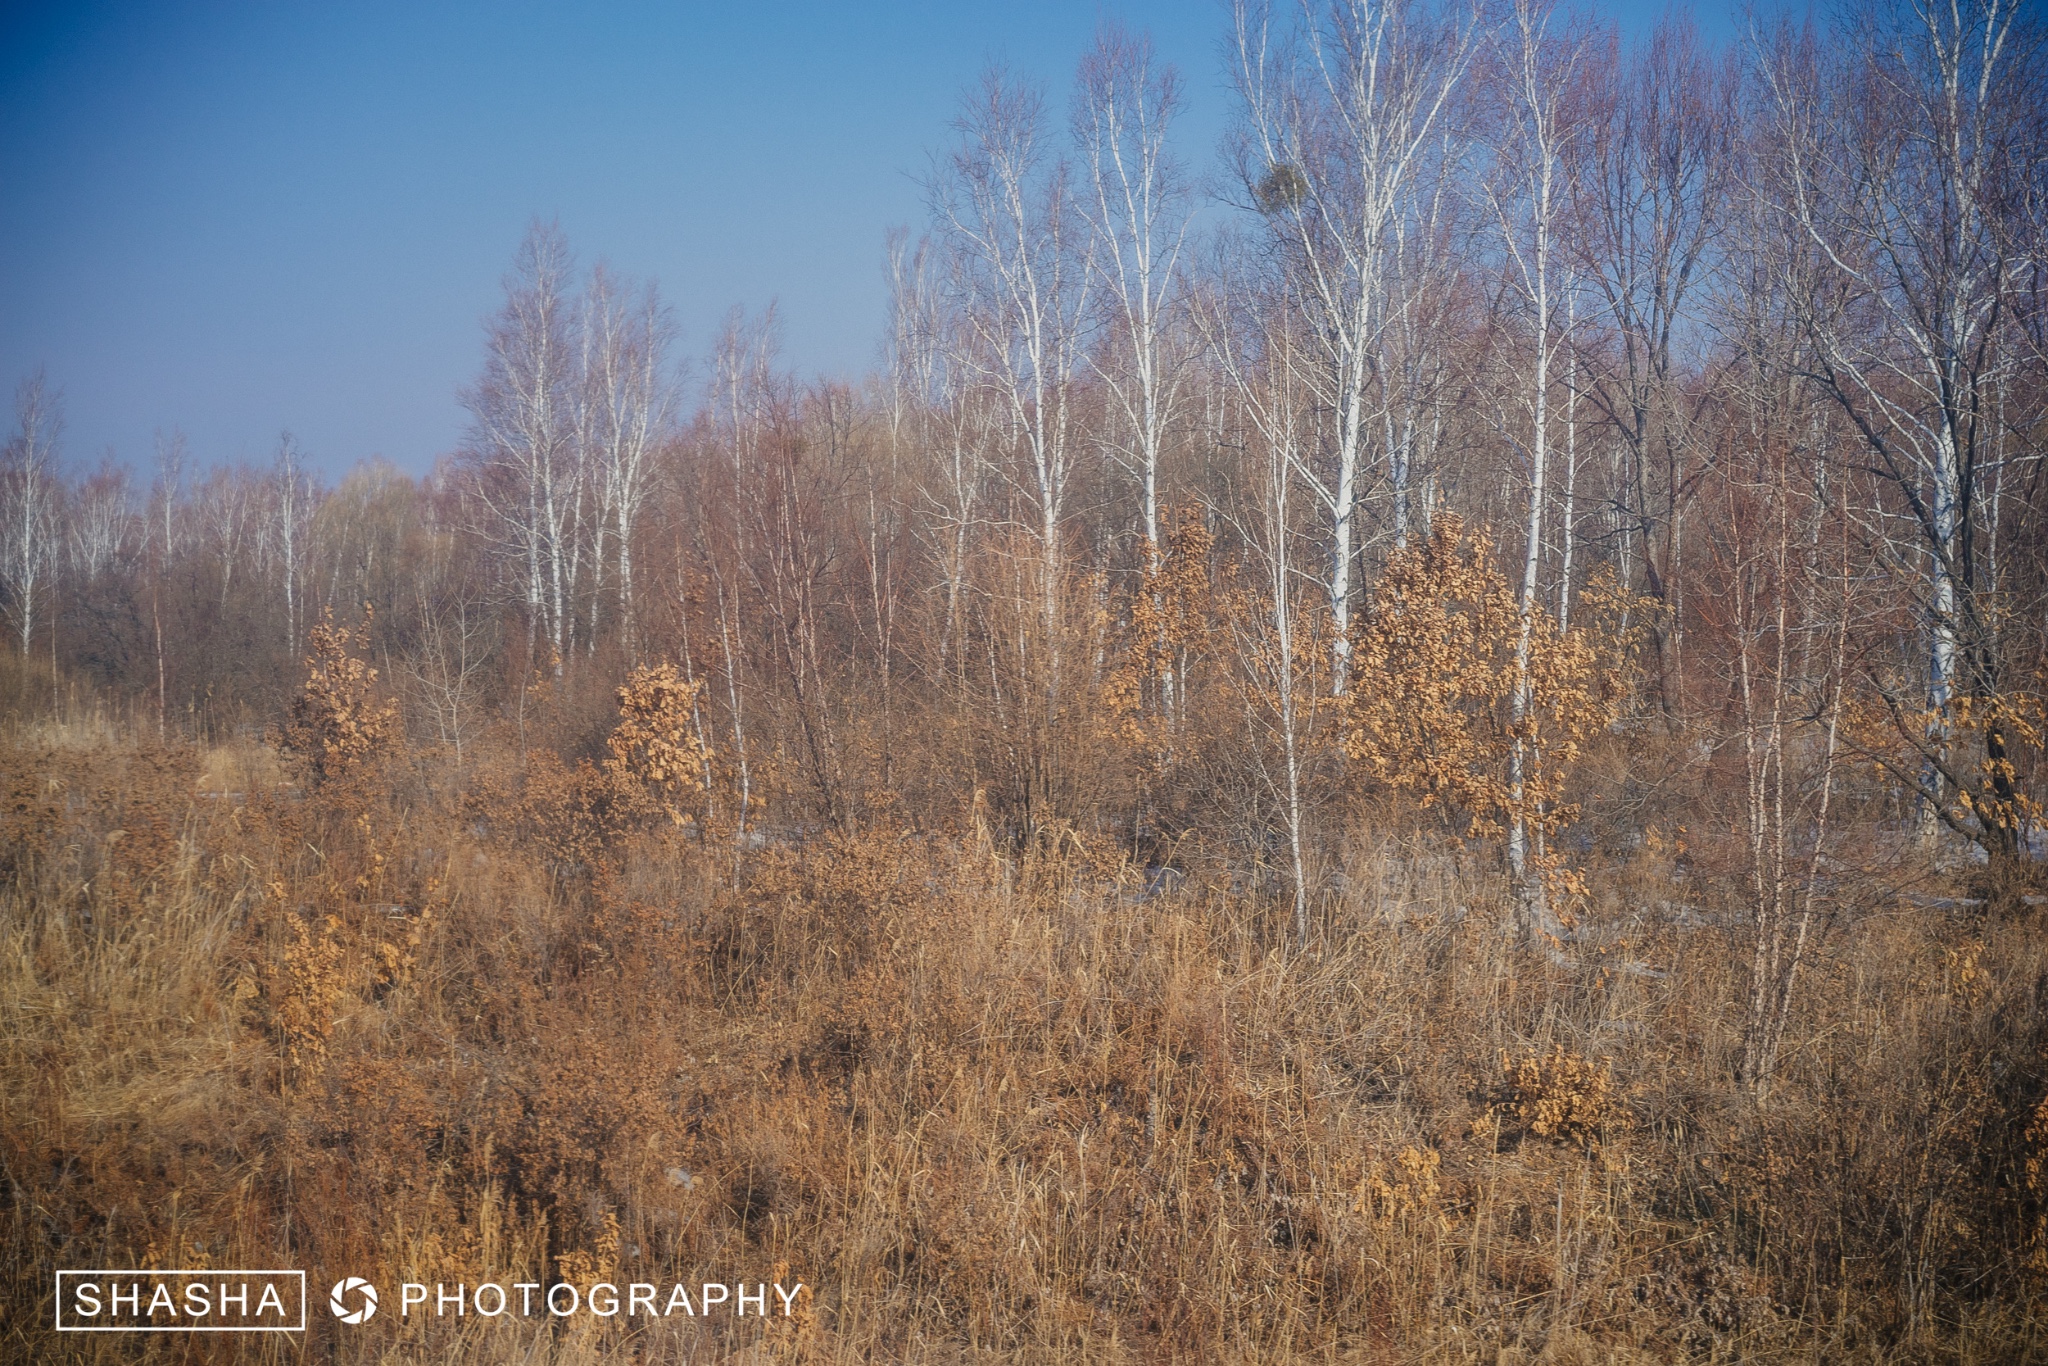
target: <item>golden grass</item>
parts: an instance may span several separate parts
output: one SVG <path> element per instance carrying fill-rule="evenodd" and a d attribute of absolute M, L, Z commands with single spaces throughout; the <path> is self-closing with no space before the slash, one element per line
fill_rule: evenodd
<path fill-rule="evenodd" d="M 400 765 L 302 798 L 246 747 L 191 751 L 19 735 L 0 757 L 13 791 L 0 834 L 0 1139 L 6 1167 L 8 1302 L 0 1353 L 21 1361 L 331 1360 L 345 1362 L 911 1361 L 1554 1362 L 2043 1360 L 2042 1139 L 2028 1131 L 2048 1086 L 2037 922 L 1971 922 L 1874 896 L 1828 940 L 1768 1106 L 1738 1088 L 1741 945 L 1698 885 L 1704 925 L 1645 912 L 1648 893 L 1675 885 L 1657 848 L 1592 867 L 1592 932 L 1570 967 L 1513 951 L 1504 888 L 1455 857 L 1383 836 L 1355 840 L 1309 953 L 1283 934 L 1288 909 L 1204 878 L 1147 899 L 1130 871 L 1053 853 L 1004 864 L 976 845 L 882 829 L 732 855 L 673 828 L 615 838 L 588 863 L 547 851 L 508 810 L 458 814 Z M 377 1320 L 346 1330 L 317 1312 L 303 1348 L 268 1341 L 58 1338 L 46 1328 L 55 1266 L 305 1266 L 319 1287 L 344 1273 L 413 1281 L 802 1279 L 816 1294 L 804 1320 L 659 1324 Z"/>

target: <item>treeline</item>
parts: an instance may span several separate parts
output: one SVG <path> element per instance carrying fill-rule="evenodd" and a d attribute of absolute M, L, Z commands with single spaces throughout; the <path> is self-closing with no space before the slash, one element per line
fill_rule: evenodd
<path fill-rule="evenodd" d="M 654 286 L 577 268 L 558 229 L 536 225 L 513 264 L 467 404 L 469 437 L 423 479 L 371 464 L 325 488 L 288 436 L 270 466 L 204 468 L 174 435 L 148 465 L 63 475 L 54 386 L 24 384 L 4 475 L 0 583 L 15 651 L 55 670 L 16 701 L 68 686 L 118 700 L 167 737 L 274 724 L 322 613 L 371 618 L 370 652 L 414 742 L 461 759 L 493 727 L 595 758 L 627 668 L 669 660 L 690 683 L 710 796 L 740 830 L 985 819 L 1008 841 L 1111 831 L 1152 862 L 1190 832 L 1237 843 L 1310 899 L 1359 793 L 1400 794 L 1500 832 L 1520 881 L 1555 868 L 1570 766 L 1583 744 L 1542 731 L 1546 694 L 1603 681 L 1603 718 L 1743 747 L 1756 815 L 1810 850 L 1848 772 L 1862 809 L 1931 841 L 1940 826 L 2016 869 L 2036 835 L 2044 622 L 2042 413 L 2048 368 L 2048 137 L 2039 16 L 1988 0 L 1958 8 L 1873 7 L 1850 27 L 1759 26 L 1719 51 L 1674 19 L 1640 45 L 1562 9 L 1349 3 L 1297 14 L 1240 4 L 1226 45 L 1236 118 L 1214 176 L 1176 142 L 1181 82 L 1137 36 L 1107 28 L 1081 63 L 1068 103 L 993 70 L 969 91 L 928 177 L 928 229 L 890 239 L 885 365 L 860 383 L 800 382 L 778 364 L 775 316 L 732 317 L 689 385 L 672 319 Z M 1491 544 L 1498 585 L 1467 577 L 1452 616 L 1504 591 L 1505 671 L 1445 692 L 1387 674 L 1403 601 L 1447 600 L 1450 516 Z M 1428 766 L 1443 729 L 1398 743 L 1358 711 L 1360 694 L 1494 728 L 1459 778 Z M 1574 639 L 1591 653 L 1570 679 L 1545 663 Z M 1468 651 L 1413 665 L 1431 678 L 1477 664 Z"/>

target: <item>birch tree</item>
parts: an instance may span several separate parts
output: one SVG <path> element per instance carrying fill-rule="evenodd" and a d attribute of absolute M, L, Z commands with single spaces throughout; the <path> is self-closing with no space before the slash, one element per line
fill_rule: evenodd
<path fill-rule="evenodd" d="M 571 264 L 567 241 L 557 226 L 536 224 L 528 232 L 504 284 L 505 304 L 487 326 L 484 375 L 462 397 L 473 418 L 470 441 L 478 492 L 491 520 L 490 534 L 519 568 L 531 656 L 537 634 L 549 641 L 557 676 L 568 653 L 575 549 L 571 542 L 583 494 L 574 435 L 575 392 L 574 303 L 569 293 Z"/>
<path fill-rule="evenodd" d="M 634 543 L 657 473 L 657 453 L 671 437 L 679 397 L 668 354 L 676 331 L 671 316 L 651 282 L 636 289 L 599 265 L 591 274 L 581 308 L 582 368 L 577 427 L 585 464 L 595 485 L 592 572 L 601 595 L 609 547 L 615 570 L 623 638 L 629 658 L 634 656 Z"/>
<path fill-rule="evenodd" d="M 61 405 L 40 371 L 19 385 L 16 395 L 16 429 L 4 448 L 4 459 L 0 459 L 0 583 L 22 655 L 30 652 L 38 617 L 52 589 L 61 547 L 57 497 L 58 480 L 54 465 L 56 442 L 62 428 Z"/>
<path fill-rule="evenodd" d="M 71 502 L 67 549 L 70 571 L 76 581 L 89 584 L 110 573 L 131 570 L 137 519 L 131 504 L 131 477 L 128 468 L 108 460 L 78 488 Z"/>
<path fill-rule="evenodd" d="M 1758 1097 L 1768 1094 L 1806 961 L 1827 901 L 1823 873 L 1843 745 L 1843 704 L 1856 582 L 1868 577 L 1852 551 L 1859 538 L 1845 513 L 1847 480 L 1815 479 L 1826 455 L 1805 438 L 1825 432 L 1809 409 L 1819 397 L 1796 378 L 1797 341 L 1770 317 L 1785 296 L 1763 281 L 1748 298 L 1744 351 L 1729 414 L 1738 428 L 1709 479 L 1709 512 L 1703 532 L 1712 592 L 1699 608 L 1732 684 L 1733 734 L 1725 738 L 1742 759 L 1743 878 L 1752 935 L 1742 1077 Z"/>
<path fill-rule="evenodd" d="M 938 277 L 937 254 L 929 237 L 910 247 L 905 234 L 892 237 L 889 253 L 890 323 L 888 359 L 891 397 L 891 432 L 898 444 L 911 444 L 920 456 L 914 477 L 923 515 L 917 521 L 939 571 L 943 606 L 938 645 L 940 667 L 957 670 L 965 665 L 959 649 L 967 589 L 967 565 L 974 529 L 983 518 L 994 432 L 988 403 L 980 401 L 961 358 L 966 352 L 962 321 Z"/>
<path fill-rule="evenodd" d="M 756 518 L 747 515 L 744 505 L 766 486 L 765 444 L 778 394 L 774 362 L 780 331 L 773 306 L 751 323 L 739 308 L 730 312 L 718 336 L 712 363 L 712 424 L 719 461 L 707 473 L 700 506 L 723 508 L 724 517 L 698 519 L 695 535 L 697 556 L 712 591 L 722 697 L 731 740 L 729 753 L 736 785 L 734 835 L 740 846 L 748 840 L 755 799 L 747 675 L 751 660 L 742 599 Z"/>
<path fill-rule="evenodd" d="M 1502 99 L 1492 175 L 1484 189 L 1500 232 L 1504 281 L 1519 345 L 1509 345 L 1510 365 L 1523 384 L 1508 381 L 1519 421 L 1504 421 L 1501 428 L 1527 479 L 1527 497 L 1517 603 L 1518 618 L 1511 725 L 1518 734 L 1526 723 L 1532 698 L 1531 649 L 1542 604 L 1539 593 L 1550 460 L 1551 393 L 1555 364 L 1567 341 L 1556 319 L 1568 288 L 1559 231 L 1567 200 L 1570 146 L 1579 133 L 1570 91 L 1583 50 L 1582 41 L 1569 34 L 1553 34 L 1554 11 L 1537 0 L 1518 0 L 1497 39 L 1494 55 Z M 1547 907 L 1542 880 L 1532 874 L 1531 832 L 1521 789 L 1528 778 L 1526 748 L 1518 738 L 1510 753 L 1508 859 L 1522 899 L 1525 933 L 1560 937 L 1562 931 Z"/>
<path fill-rule="evenodd" d="M 1159 471 L 1162 449 L 1186 376 L 1185 335 L 1176 331 L 1176 314 L 1183 302 L 1179 263 L 1191 222 L 1190 187 L 1167 142 L 1182 103 L 1180 78 L 1171 66 L 1155 67 L 1149 40 L 1106 25 L 1080 69 L 1076 137 L 1084 153 L 1091 193 L 1088 211 L 1096 247 L 1093 256 L 1111 325 L 1094 367 L 1108 390 L 1129 443 L 1112 447 L 1138 480 L 1148 564 L 1160 551 Z"/>
<path fill-rule="evenodd" d="M 1304 458 L 1300 473 L 1330 521 L 1324 582 L 1332 613 L 1333 691 L 1343 693 L 1348 677 L 1357 536 L 1355 523 L 1367 449 L 1375 424 L 1374 379 L 1386 364 L 1387 292 L 1397 219 L 1418 167 L 1444 121 L 1473 52 L 1473 23 L 1434 16 L 1424 5 L 1406 0 L 1339 0 L 1320 23 L 1310 16 L 1290 34 L 1277 31 L 1270 6 L 1238 0 L 1233 9 L 1232 77 L 1241 107 L 1236 170 L 1267 225 L 1309 317 L 1308 337 L 1320 352 L 1317 393 L 1333 427 L 1326 459 Z"/>
<path fill-rule="evenodd" d="M 2000 445 L 2001 392 L 2012 365 L 2004 325 L 2023 268 L 2004 217 L 2042 173 L 2042 53 L 2038 18 L 2013 0 L 1958 0 L 1858 12 L 1848 55 L 1823 57 L 1812 38 L 1783 33 L 1758 58 L 1775 165 L 1767 185 L 1777 211 L 1825 259 L 1830 273 L 1803 306 L 1811 342 L 1808 376 L 1846 416 L 1872 466 L 1904 508 L 1915 550 L 1895 556 L 1893 570 L 1918 581 L 1927 642 L 1921 705 L 1896 686 L 1885 694 L 1907 742 L 1919 752 L 1919 829 L 1929 839 L 1940 822 L 2003 862 L 2017 856 L 2022 833 L 2013 813 L 2007 731 L 1994 717 L 1976 729 L 1982 760 L 1954 754 L 1959 704 L 1993 704 L 2004 686 L 2000 625 L 1983 559 L 1983 477 Z"/>
<path fill-rule="evenodd" d="M 1458 175 L 1467 168 L 1466 130 L 1446 122 L 1432 139 L 1392 225 L 1386 325 L 1382 334 L 1383 361 L 1376 368 L 1374 402 L 1379 414 L 1382 454 L 1391 503 L 1392 538 L 1396 547 L 1406 546 L 1415 522 L 1413 496 L 1418 477 L 1426 478 L 1446 430 L 1446 394 L 1459 373 L 1452 354 L 1452 332 L 1460 295 L 1461 264 L 1456 250 L 1459 238 L 1471 230 L 1459 212 Z"/>
<path fill-rule="evenodd" d="M 959 358 L 1000 408 L 1025 470 L 1018 482 L 1033 513 L 1040 560 L 1037 579 L 1050 659 L 1049 686 L 1058 691 L 1058 628 L 1064 521 L 1075 457 L 1074 388 L 1083 359 L 1093 240 L 1085 216 L 1075 210 L 1069 168 L 1045 147 L 1044 95 L 991 69 L 971 92 L 955 125 L 959 140 L 929 187 L 933 214 L 950 247 L 951 277 L 967 345 Z"/>
<path fill-rule="evenodd" d="M 1263 782 L 1279 804 L 1290 865 L 1293 919 L 1297 940 L 1305 945 L 1309 935 L 1307 854 L 1307 772 L 1319 690 L 1314 685 L 1314 655 L 1303 648 L 1315 638 L 1296 595 L 1296 488 L 1313 427 L 1310 415 L 1317 391 L 1307 372 L 1319 361 L 1298 335 L 1306 326 L 1281 288 L 1259 289 L 1240 279 L 1222 289 L 1201 317 L 1206 341 L 1228 383 L 1248 441 L 1250 506 L 1236 526 L 1261 579 L 1254 611 L 1233 614 L 1234 649 L 1248 726 L 1278 748 L 1277 763 L 1266 761 L 1263 746 L 1253 746 Z"/>
<path fill-rule="evenodd" d="M 156 659 L 159 743 L 167 739 L 167 658 L 163 622 L 163 584 L 183 545 L 183 514 L 182 483 L 189 456 L 184 434 L 174 430 L 168 435 L 160 431 L 156 434 L 155 449 L 158 477 L 149 523 L 148 546 L 151 621 Z"/>
<path fill-rule="evenodd" d="M 318 493 L 304 466 L 303 455 L 290 432 L 281 434 L 272 480 L 274 500 L 265 537 L 275 555 L 277 575 L 282 588 L 285 608 L 285 637 L 288 656 L 296 658 L 300 647 L 300 626 L 304 608 L 304 585 L 308 535 Z"/>
<path fill-rule="evenodd" d="M 231 591 L 238 572 L 257 563 L 265 515 L 262 480 L 246 467 L 215 467 L 198 491 L 197 514 L 201 533 L 214 561 L 219 588 L 218 608 L 223 617 L 229 608 Z"/>

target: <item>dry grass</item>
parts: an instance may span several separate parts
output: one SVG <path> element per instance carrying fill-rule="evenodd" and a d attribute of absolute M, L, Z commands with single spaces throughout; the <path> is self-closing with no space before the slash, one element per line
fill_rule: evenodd
<path fill-rule="evenodd" d="M 57 1338 L 46 1330 L 54 1266 L 307 1266 L 313 1281 L 803 1279 L 816 1293 L 803 1321 L 646 1327 L 378 1320 L 353 1330 L 316 1315 L 303 1351 L 339 1362 L 909 1361 L 2043 1361 L 2044 956 L 2037 922 L 1960 919 L 1871 892 L 1829 938 L 1767 1105 L 1738 1089 L 1742 949 L 1701 884 L 1674 921 L 1671 852 L 1659 841 L 1592 865 L 1591 934 L 1568 968 L 1511 949 L 1504 893 L 1490 874 L 1392 837 L 1355 841 L 1311 953 L 1287 948 L 1278 906 L 1217 875 L 1147 899 L 1132 872 L 1069 852 L 999 861 L 981 844 L 881 829 L 734 854 L 669 827 L 570 850 L 538 841 L 509 807 L 461 814 L 402 760 L 301 796 L 250 744 L 206 753 L 36 732 L 9 741 L 0 842 L 0 1128 L 8 1189 L 6 1357 L 71 1361 L 297 1359 L 301 1349 L 229 1340 Z"/>

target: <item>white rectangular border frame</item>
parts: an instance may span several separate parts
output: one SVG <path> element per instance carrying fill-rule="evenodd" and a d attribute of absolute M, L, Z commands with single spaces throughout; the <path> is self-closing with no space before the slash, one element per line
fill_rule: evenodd
<path fill-rule="evenodd" d="M 54 1328 L 59 1332 L 118 1332 L 141 1333 L 208 1332 L 304 1332 L 306 1327 L 307 1301 L 306 1272 L 302 1270 L 211 1268 L 207 1269 L 58 1269 Z M 161 1278 L 242 1276 L 247 1277 L 296 1277 L 299 1286 L 301 1314 L 297 1325 L 224 1327 L 220 1326 L 149 1326 L 67 1325 L 63 1323 L 63 1288 L 66 1277 L 112 1277 L 117 1276 L 144 1276 Z"/>

